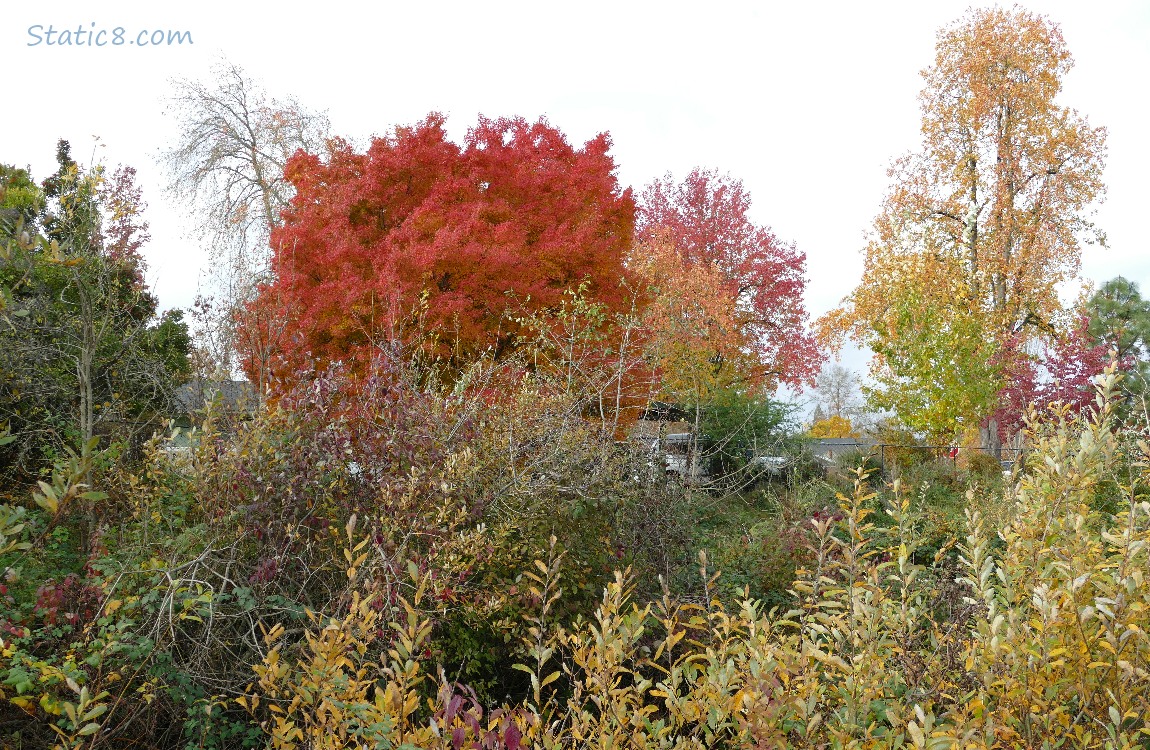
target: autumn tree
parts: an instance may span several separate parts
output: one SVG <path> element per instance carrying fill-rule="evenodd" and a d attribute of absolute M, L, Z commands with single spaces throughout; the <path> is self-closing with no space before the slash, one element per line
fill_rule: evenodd
<path fill-rule="evenodd" d="M 910 330 L 898 322 L 907 311 L 890 303 L 907 283 L 928 294 L 936 317 L 948 310 L 960 317 L 935 323 L 943 337 L 983 335 L 991 346 L 1001 347 L 1013 335 L 1028 337 L 1047 329 L 1061 308 L 1057 287 L 1077 275 L 1083 243 L 1100 239 L 1088 219 L 1087 208 L 1104 193 L 1101 177 L 1106 133 L 1056 100 L 1072 61 L 1057 24 L 1021 9 L 972 9 L 963 19 L 939 32 L 934 65 L 923 72 L 925 85 L 920 97 L 923 145 L 920 151 L 897 160 L 889 171 L 893 183 L 867 244 L 864 276 L 856 289 L 819 323 L 825 339 L 838 344 L 846 334 L 877 350 L 892 352 L 904 347 L 899 335 Z M 984 367 L 974 368 L 991 379 L 971 381 L 979 372 L 961 373 L 926 369 L 896 370 L 892 357 L 876 358 L 877 377 L 917 386 L 932 401 L 943 398 L 955 407 L 968 402 L 967 420 L 985 419 L 994 401 L 981 396 L 1002 386 L 998 375 Z M 941 298 L 955 293 L 953 286 L 922 275 L 942 268 L 960 281 L 962 305 Z M 952 385 L 939 388 L 928 382 L 947 377 Z M 978 348 L 974 341 L 965 341 L 965 348 Z M 953 389 L 979 394 L 966 397 Z"/>
<path fill-rule="evenodd" d="M 659 396 L 676 403 L 707 402 L 717 392 L 741 382 L 758 364 L 749 354 L 749 344 L 736 304 L 734 289 L 716 263 L 690 263 L 677 246 L 668 230 L 650 232 L 649 238 L 636 244 L 629 256 L 627 264 L 650 299 L 642 314 L 646 353 L 653 367 Z"/>
<path fill-rule="evenodd" d="M 285 224 L 272 231 L 274 281 L 263 286 L 251 309 L 290 309 L 281 375 L 309 361 L 342 361 L 362 371 L 369 364 L 374 346 L 385 341 L 416 342 L 445 367 L 457 368 L 487 351 L 498 359 L 514 349 L 524 329 L 514 319 L 533 310 L 555 309 L 567 291 L 584 284 L 587 294 L 613 311 L 627 307 L 622 260 L 632 240 L 635 208 L 629 189 L 619 187 L 606 133 L 576 148 L 543 119 L 532 124 L 520 118 L 481 119 L 459 145 L 447 139 L 443 117 L 434 113 L 421 122 L 373 140 L 366 153 L 356 153 L 347 143 L 335 141 L 329 158 L 301 151 L 288 161 L 285 174 L 296 194 L 284 214 Z M 285 316 L 263 315 L 264 321 L 284 322 Z"/>
<path fill-rule="evenodd" d="M 829 438 L 833 439 L 852 438 L 857 439 L 859 436 L 849 419 L 838 415 L 832 415 L 828 417 L 815 419 L 807 433 L 809 437 L 818 439 Z"/>
<path fill-rule="evenodd" d="M 814 396 L 816 404 L 807 435 L 814 438 L 859 438 L 857 423 L 863 414 L 861 399 L 861 381 L 853 371 L 838 362 L 826 365 L 816 378 Z"/>
<path fill-rule="evenodd" d="M 1112 354 L 1119 353 L 1108 342 L 1098 340 L 1091 331 L 1092 321 L 1086 308 L 1076 310 L 1065 329 L 1031 344 L 1034 353 L 1008 352 L 1003 370 L 1005 385 L 1000 395 L 993 422 L 1003 441 L 1009 440 L 1023 430 L 1028 413 L 1032 407 L 1043 410 L 1055 403 L 1063 405 L 1074 415 L 1096 407 L 1096 385 L 1099 377 L 1112 361 Z M 1127 374 L 1136 366 L 1136 359 L 1127 352 L 1114 359 L 1119 372 Z"/>
<path fill-rule="evenodd" d="M 933 443 L 949 443 L 960 429 L 979 426 L 977 420 L 992 413 L 1002 381 L 1002 348 L 986 330 L 985 320 L 970 307 L 962 283 L 954 273 L 947 270 L 948 264 L 928 257 L 918 260 L 933 268 L 916 267 L 917 273 L 908 273 L 899 286 L 891 289 L 885 321 L 870 342 L 874 355 L 873 384 L 862 388 L 871 409 L 893 412 L 905 428 Z"/>
<path fill-rule="evenodd" d="M 692 422 L 694 435 L 707 437 L 705 462 L 721 465 L 726 473 L 747 465 L 754 456 L 777 452 L 780 435 L 790 426 L 791 410 L 770 398 L 778 385 L 810 384 L 821 358 L 807 327 L 802 295 L 805 287 L 805 255 L 778 240 L 769 229 L 750 220 L 750 195 L 739 181 L 712 171 L 695 169 L 679 184 L 669 174 L 645 188 L 639 215 L 639 240 L 628 262 L 650 297 L 645 317 L 649 337 L 649 356 L 658 374 L 661 397 L 678 405 Z"/>
<path fill-rule="evenodd" d="M 132 167 L 120 167 L 109 174 L 100 163 L 86 169 L 72 158 L 69 143 L 60 141 L 57 152 L 58 170 L 33 191 L 28 185 L 25 204 L 42 207 L 16 236 L 9 236 L 0 264 L 0 284 L 9 288 L 20 316 L 10 316 L 0 333 L 0 419 L 20 438 L 3 463 L 24 472 L 36 469 L 35 460 L 47 451 L 61 452 L 64 447 L 82 450 L 97 436 L 128 440 L 148 436 L 166 420 L 174 387 L 188 377 L 188 335 L 179 310 L 158 315 L 157 301 L 145 285 L 140 247 L 148 240 L 148 224 L 142 217 L 145 206 Z"/>
<path fill-rule="evenodd" d="M 811 382 L 822 361 L 814 337 L 806 330 L 807 315 L 803 300 L 805 285 L 805 254 L 778 239 L 768 228 L 750 221 L 751 198 L 740 181 L 713 171 L 695 169 L 679 184 L 669 175 L 650 184 L 643 193 L 638 223 L 640 238 L 652 248 L 656 242 L 671 242 L 685 267 L 681 277 L 700 276 L 692 282 L 716 296 L 714 300 L 693 299 L 693 303 L 709 309 L 709 333 L 716 343 L 707 351 L 718 371 L 727 368 L 726 379 L 749 389 L 771 392 L 778 384 L 797 385 Z M 682 300 L 691 296 L 675 292 Z"/>
<path fill-rule="evenodd" d="M 215 299 L 205 299 L 200 311 L 204 320 L 198 335 L 201 346 L 210 347 L 223 370 L 229 370 L 235 342 L 234 317 L 253 296 L 257 282 L 267 277 L 271 255 L 270 237 L 295 190 L 283 173 L 288 160 L 298 149 L 317 154 L 324 153 L 331 128 L 325 114 L 310 111 L 294 99 L 272 97 L 237 65 L 222 60 L 213 68 L 211 80 L 174 79 L 168 108 L 178 127 L 177 140 L 160 157 L 170 177 L 168 194 L 188 211 L 194 231 L 209 252 L 214 276 L 210 283 Z"/>
<path fill-rule="evenodd" d="M 815 396 L 824 410 L 825 415 L 850 419 L 859 413 L 861 406 L 859 395 L 860 381 L 855 373 L 838 362 L 824 368 L 817 377 L 815 383 Z"/>

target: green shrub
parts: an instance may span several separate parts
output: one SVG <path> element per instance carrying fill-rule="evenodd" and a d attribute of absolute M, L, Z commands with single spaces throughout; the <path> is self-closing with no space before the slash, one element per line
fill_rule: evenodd
<path fill-rule="evenodd" d="M 1003 468 L 1001 461 L 990 453 L 979 450 L 969 451 L 966 457 L 967 471 L 969 475 L 983 479 L 1001 478 Z"/>
<path fill-rule="evenodd" d="M 873 450 L 859 449 L 847 450 L 837 457 L 837 467 L 832 473 L 841 482 L 845 482 L 841 489 L 848 489 L 853 482 L 860 468 L 868 478 L 868 482 L 874 486 L 880 486 L 883 480 L 883 466 L 877 449 Z"/>

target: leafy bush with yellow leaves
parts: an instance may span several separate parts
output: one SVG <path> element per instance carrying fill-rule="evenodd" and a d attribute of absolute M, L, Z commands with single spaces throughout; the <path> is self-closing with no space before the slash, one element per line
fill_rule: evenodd
<path fill-rule="evenodd" d="M 274 748 L 601 748 L 822 747 L 1010 748 L 1017 747 L 1134 748 L 1150 743 L 1150 560 L 1150 504 L 1143 490 L 1150 475 L 1150 446 L 1112 432 L 1109 378 L 1092 419 L 1078 420 L 1058 411 L 1033 430 L 1029 468 L 1000 498 L 970 498 L 966 536 L 924 560 L 919 553 L 920 517 L 910 494 L 896 486 L 884 510 L 892 523 L 879 527 L 871 521 L 875 498 L 860 474 L 853 495 L 839 495 L 840 514 L 813 521 L 813 561 L 793 585 L 799 605 L 787 612 L 765 612 L 752 600 L 727 610 L 715 594 L 715 575 L 701 556 L 706 599 L 701 603 L 679 603 L 668 593 L 652 604 L 635 603 L 629 573 L 617 573 L 591 619 L 565 628 L 551 617 L 561 594 L 561 555 L 555 554 L 525 575 L 536 608 L 525 638 L 531 694 L 521 703 L 488 710 L 434 669 L 425 649 L 430 626 L 422 604 L 429 582 L 414 566 L 399 615 L 387 624 L 370 605 L 373 589 L 360 564 L 348 568 L 354 591 L 341 615 L 316 619 L 304 639 L 290 643 L 275 625 L 264 636 L 269 649 L 241 703 L 256 716 Z M 1113 515 L 1095 508 L 1102 483 L 1117 482 L 1126 501 Z M 1011 505 L 1001 529 L 992 534 L 979 508 L 987 499 Z"/>
<path fill-rule="evenodd" d="M 365 554 L 360 595 L 386 625 L 402 612 L 409 561 L 427 582 L 421 612 L 431 624 L 432 637 L 419 657 L 469 686 L 476 705 L 527 692 L 527 677 L 511 667 L 523 658 L 519 635 L 534 604 L 518 577 L 555 534 L 566 551 L 567 593 L 553 614 L 565 623 L 591 611 L 614 566 L 635 562 L 651 572 L 689 558 L 680 487 L 650 480 L 645 452 L 616 442 L 613 430 L 584 417 L 586 399 L 520 367 L 484 361 L 466 374 L 470 382 L 442 382 L 398 356 L 352 387 L 337 367 L 319 374 L 248 419 L 223 429 L 211 409 L 193 436 L 192 449 L 174 461 L 156 440 L 138 465 L 103 459 L 99 449 L 66 460 L 25 506 L 0 506 L 0 736 L 20 747 L 49 747 L 60 734 L 88 730 L 75 741 L 88 748 L 127 744 L 208 748 L 251 747 L 263 738 L 262 728 L 235 700 L 267 654 L 260 628 L 282 627 L 286 647 L 303 642 L 307 629 L 345 613 L 355 593 L 344 566 Z M 75 726 L 67 711 L 82 692 L 105 707 L 96 727 Z M 342 530 L 350 525 L 367 545 L 345 559 Z"/>
<path fill-rule="evenodd" d="M 1146 582 L 1150 536 L 1150 448 L 1133 432 L 1113 429 L 1110 376 L 1091 419 L 1056 410 L 1033 424 L 1025 467 L 1002 487 L 967 492 L 964 528 L 939 525 L 928 492 L 900 484 L 881 491 L 860 471 L 832 509 L 804 521 L 807 546 L 785 607 L 769 610 L 746 595 L 732 598 L 705 554 L 693 589 L 665 577 L 661 592 L 641 545 L 675 537 L 674 494 L 636 475 L 625 451 L 576 417 L 569 400 L 527 386 L 495 410 L 447 391 L 381 389 L 376 407 L 345 410 L 323 380 L 292 410 L 272 410 L 225 440 L 206 432 L 189 460 L 167 469 L 157 454 L 139 472 L 61 472 L 53 497 L 79 497 L 84 473 L 123 511 L 119 530 L 94 535 L 82 574 L 43 584 L 0 616 L 0 720 L 21 746 L 110 747 L 147 738 L 163 746 L 317 748 L 1003 747 L 1146 747 L 1150 709 L 1150 588 Z M 69 523 L 70 502 L 4 516 L 4 558 L 43 565 L 38 548 Z M 608 572 L 611 561 L 646 565 L 645 576 Z M 607 574 L 601 597 L 588 592 Z M 373 475 L 371 465 L 403 468 Z"/>

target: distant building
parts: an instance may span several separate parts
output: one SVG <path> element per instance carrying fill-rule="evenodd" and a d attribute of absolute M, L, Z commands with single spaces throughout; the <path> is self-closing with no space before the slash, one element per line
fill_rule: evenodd
<path fill-rule="evenodd" d="M 176 413 L 173 417 L 177 433 L 169 440 L 169 448 L 189 448 L 189 430 L 200 422 L 199 418 L 211 404 L 214 408 L 216 416 L 222 418 L 225 424 L 237 419 L 247 419 L 255 414 L 259 404 L 258 393 L 254 384 L 247 381 L 195 379 L 179 387 L 175 394 Z"/>
<path fill-rule="evenodd" d="M 878 443 L 872 440 L 861 438 L 821 438 L 811 440 L 808 444 L 813 455 L 824 467 L 839 466 L 839 459 L 844 455 L 857 452 L 868 452 L 878 448 Z"/>
<path fill-rule="evenodd" d="M 255 386 L 248 381 L 195 379 L 179 387 L 176 392 L 176 402 L 181 416 L 190 416 L 206 408 L 209 403 L 216 402 L 216 406 L 224 413 L 232 415 L 250 415 L 255 413 L 259 400 Z"/>

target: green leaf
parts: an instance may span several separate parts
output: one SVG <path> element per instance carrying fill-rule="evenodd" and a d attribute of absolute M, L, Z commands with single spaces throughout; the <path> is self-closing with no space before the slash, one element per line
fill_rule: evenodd
<path fill-rule="evenodd" d="M 102 715 L 108 710 L 108 706 L 105 704 L 100 704 L 87 712 L 86 712 L 82 718 L 83 721 L 91 721 Z"/>

